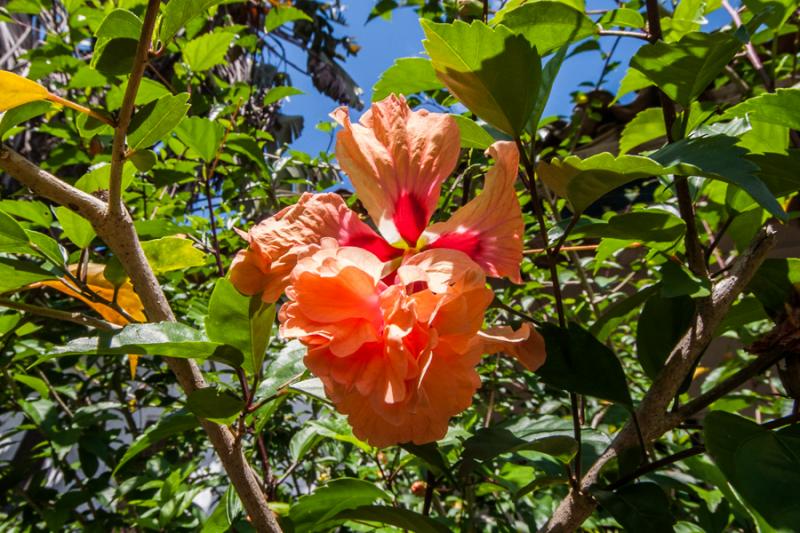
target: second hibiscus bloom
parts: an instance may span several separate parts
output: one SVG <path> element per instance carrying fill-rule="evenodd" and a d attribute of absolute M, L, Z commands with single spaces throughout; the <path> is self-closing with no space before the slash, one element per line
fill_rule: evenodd
<path fill-rule="evenodd" d="M 362 221 L 337 194 L 304 194 L 299 201 L 243 234 L 250 246 L 235 257 L 230 276 L 238 290 L 274 303 L 284 291 L 289 301 L 280 310 L 283 338 L 299 338 L 309 349 L 304 363 L 324 383 L 327 394 L 339 411 L 347 414 L 356 436 L 380 447 L 410 441 L 420 444 L 443 438 L 450 418 L 468 407 L 480 381 L 475 368 L 482 354 L 504 351 L 513 355 L 532 371 L 544 362 L 544 342 L 528 323 L 515 332 L 506 327 L 481 331 L 484 314 L 494 295 L 486 286 L 485 275 L 520 281 L 519 268 L 522 258 L 523 221 L 514 186 L 518 170 L 518 153 L 513 143 L 497 142 L 487 152 L 496 162 L 487 175 L 483 192 L 456 212 L 448 221 L 428 226 L 439 199 L 442 182 L 455 170 L 461 146 L 457 124 L 449 115 L 410 110 L 403 98 L 392 96 L 376 104 L 354 125 L 343 107 L 332 115 L 343 127 L 337 138 L 336 156 L 381 234 Z"/>

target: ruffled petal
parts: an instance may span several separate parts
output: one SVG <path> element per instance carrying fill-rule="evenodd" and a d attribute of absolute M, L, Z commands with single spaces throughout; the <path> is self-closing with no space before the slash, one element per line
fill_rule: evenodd
<path fill-rule="evenodd" d="M 546 357 L 545 342 L 542 336 L 528 323 L 523 323 L 521 327 L 515 331 L 509 326 L 502 326 L 490 328 L 478 334 L 482 345 L 482 351 L 487 354 L 503 352 L 513 356 L 530 371 L 535 371 L 544 364 Z"/>
<path fill-rule="evenodd" d="M 297 261 L 315 252 L 324 238 L 334 238 L 341 246 L 357 246 L 370 251 L 384 261 L 398 256 L 403 252 L 393 248 L 346 206 L 345 202 L 339 195 L 331 193 L 318 194 L 304 193 L 297 203 L 284 209 L 252 228 L 246 235 L 249 245 L 248 249 L 239 252 L 232 263 L 230 274 L 231 281 L 241 293 L 249 295 L 262 294 L 262 299 L 267 302 L 276 302 L 288 284 L 289 277 Z"/>
<path fill-rule="evenodd" d="M 338 133 L 336 151 L 339 163 L 354 185 L 358 197 L 385 238 L 391 243 L 398 243 L 402 238 L 409 246 L 414 247 L 431 217 L 439 199 L 441 184 L 455 170 L 460 150 L 460 133 L 455 120 L 447 114 L 431 113 L 426 110 L 412 111 L 402 97 L 392 95 L 374 104 L 362 117 L 358 123 L 352 124 L 347 108 L 341 107 L 331 115 L 344 129 Z"/>
<path fill-rule="evenodd" d="M 424 235 L 424 240 L 428 243 L 427 248 L 434 249 L 450 248 L 462 251 L 483 267 L 487 274 L 494 277 L 507 277 L 517 283 L 521 282 L 519 267 L 522 261 L 524 225 L 520 206 L 514 186 L 518 171 L 519 153 L 513 142 L 495 142 L 486 152 L 495 160 L 495 166 L 487 173 L 484 190 L 472 200 L 454 213 L 448 221 L 431 225 Z"/>

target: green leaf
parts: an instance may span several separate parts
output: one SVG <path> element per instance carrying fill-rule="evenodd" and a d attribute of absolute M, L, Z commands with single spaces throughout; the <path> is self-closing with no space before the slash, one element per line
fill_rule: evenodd
<path fill-rule="evenodd" d="M 252 347 L 251 353 L 253 358 L 250 362 L 251 366 L 255 372 L 260 372 L 263 363 L 267 348 L 271 339 L 276 312 L 275 304 L 267 304 L 261 298 L 259 294 L 250 298 L 249 315 L 250 338 Z"/>
<path fill-rule="evenodd" d="M 86 248 L 91 244 L 96 234 L 91 223 L 78 214 L 63 206 L 55 208 L 56 216 L 67 238 L 74 244 L 81 249 Z"/>
<path fill-rule="evenodd" d="M 183 410 L 181 410 L 164 415 L 154 424 L 150 426 L 140 435 L 133 441 L 115 467 L 113 472 L 113 476 L 128 462 L 142 452 L 171 436 L 179 434 L 184 434 L 198 427 L 199 423 L 196 416 Z"/>
<path fill-rule="evenodd" d="M 700 278 L 684 267 L 672 261 L 667 261 L 661 267 L 660 272 L 662 280 L 660 293 L 663 298 L 673 298 L 679 296 L 688 296 L 692 298 L 697 298 L 707 296 L 711 293 L 709 280 Z"/>
<path fill-rule="evenodd" d="M 658 484 L 649 481 L 626 485 L 613 492 L 600 490 L 592 491 L 602 505 L 623 527 L 626 531 L 631 533 L 645 531 L 653 533 L 672 533 L 675 520 L 670 510 L 670 502 L 665 492 Z"/>
<path fill-rule="evenodd" d="M 42 202 L 33 200 L 0 200 L 0 210 L 11 215 L 30 221 L 45 228 L 49 228 L 53 220 L 53 217 L 49 207 Z"/>
<path fill-rule="evenodd" d="M 427 91 L 440 89 L 444 86 L 437 76 L 430 59 L 421 57 L 408 57 L 396 59 L 391 67 L 382 73 L 373 88 L 372 101 L 379 101 L 393 94 L 409 95 Z"/>
<path fill-rule="evenodd" d="M 621 154 L 628 153 L 633 149 L 643 144 L 666 136 L 666 131 L 662 108 L 648 108 L 638 113 L 624 128 L 621 135 L 619 149 Z"/>
<path fill-rule="evenodd" d="M 545 339 L 547 358 L 544 365 L 535 372 L 549 385 L 568 391 L 608 400 L 630 407 L 632 403 L 623 369 L 619 361 L 612 351 L 579 325 L 572 323 L 565 330 L 547 323 L 540 331 Z"/>
<path fill-rule="evenodd" d="M 796 0 L 743 0 L 744 5 L 753 13 L 766 14 L 763 20 L 764 23 L 771 28 L 780 28 L 788 19 L 797 8 Z"/>
<path fill-rule="evenodd" d="M 766 93 L 756 97 L 750 98 L 726 111 L 724 117 L 743 117 L 748 115 L 762 122 L 786 127 L 796 130 L 800 130 L 800 88 L 790 88 L 788 89 L 779 89 L 774 93 Z"/>
<path fill-rule="evenodd" d="M 637 28 L 641 29 L 645 27 L 645 22 L 641 13 L 633 9 L 627 8 L 619 8 L 608 11 L 604 14 L 597 23 L 604 28 L 609 28 L 614 26 L 621 27 Z"/>
<path fill-rule="evenodd" d="M 209 515 L 204 523 L 200 533 L 219 533 L 228 531 L 231 525 L 231 521 L 229 519 L 226 501 L 223 497 L 217 504 L 211 514 Z"/>
<path fill-rule="evenodd" d="M 181 121 L 190 107 L 188 103 L 189 94 L 185 93 L 164 96 L 146 105 L 137 111 L 131 122 L 128 138 L 129 150 L 134 151 L 148 148 L 168 135 Z"/>
<path fill-rule="evenodd" d="M 291 86 L 278 86 L 276 87 L 272 87 L 265 95 L 263 101 L 263 106 L 268 106 L 284 98 L 292 96 L 306 94 L 301 90 Z"/>
<path fill-rule="evenodd" d="M 704 16 L 707 4 L 707 0 L 681 0 L 677 5 L 671 17 L 662 19 L 664 27 L 663 30 L 665 36 L 664 40 L 671 43 L 679 40 L 688 33 L 699 31 L 702 25 L 707 22 Z"/>
<path fill-rule="evenodd" d="M 75 187 L 90 194 L 101 190 L 109 190 L 111 164 L 107 163 L 102 163 L 92 168 L 75 182 Z M 124 191 L 135 178 L 135 168 L 129 164 L 125 164 L 123 167 L 121 184 Z"/>
<path fill-rule="evenodd" d="M 39 281 L 54 279 L 58 277 L 53 274 L 28 261 L 4 258 L 0 257 L 0 293 L 11 291 Z"/>
<path fill-rule="evenodd" d="M 221 3 L 224 0 L 171 0 L 167 3 L 163 13 L 159 34 L 159 38 L 164 46 L 172 39 L 189 20 L 204 13 L 211 7 Z"/>
<path fill-rule="evenodd" d="M 536 49 L 539 54 L 543 56 L 552 51 L 590 36 L 595 33 L 595 24 L 581 11 L 575 9 L 561 2 L 553 1 L 536 1 L 527 3 L 506 13 L 499 22 L 517 34 L 524 36 Z"/>
<path fill-rule="evenodd" d="M 725 32 L 710 33 L 694 32 L 686 35 L 677 42 L 673 43 L 658 42 L 641 47 L 631 60 L 630 64 L 667 94 L 670 98 L 686 108 L 705 90 L 732 59 L 743 44 L 734 34 Z"/>
<path fill-rule="evenodd" d="M 284 24 L 299 20 L 305 20 L 310 22 L 314 22 L 312 18 L 308 16 L 305 12 L 297 8 L 290 6 L 273 6 L 270 10 L 266 17 L 265 26 L 266 31 L 270 32 Z"/>
<path fill-rule="evenodd" d="M 205 329 L 209 339 L 236 347 L 246 354 L 252 353 L 249 312 L 250 306 L 250 297 L 241 295 L 229 280 L 223 278 L 218 280 L 212 293 L 208 307 L 208 314 L 205 321 Z"/>
<path fill-rule="evenodd" d="M 90 65 L 104 76 L 122 76 L 130 73 L 133 66 L 134 60 L 138 45 L 138 38 L 115 38 L 109 40 L 93 54 Z"/>
<path fill-rule="evenodd" d="M 615 97 L 612 103 L 616 103 L 622 97 L 632 92 L 641 90 L 654 84 L 642 73 L 634 68 L 629 67 L 620 81 L 620 85 L 618 89 Z"/>
<path fill-rule="evenodd" d="M 486 463 L 504 454 L 525 450 L 531 450 L 550 455 L 567 465 L 577 453 L 578 444 L 572 436 L 572 428 L 556 425 L 552 419 L 536 420 L 529 418 L 521 418 L 516 420 L 511 420 L 480 429 L 464 442 L 464 448 L 459 475 L 463 478 L 475 469 L 478 463 Z"/>
<path fill-rule="evenodd" d="M 488 131 L 474 121 L 464 116 L 452 114 L 452 116 L 456 122 L 459 128 L 461 139 L 461 148 L 472 148 L 484 150 L 496 141 Z"/>
<path fill-rule="evenodd" d="M 191 240 L 184 238 L 171 236 L 140 243 L 149 263 L 156 274 L 206 265 L 206 253 L 194 247 Z"/>
<path fill-rule="evenodd" d="M 798 292 L 800 285 L 800 259 L 793 258 L 789 259 L 775 259 L 771 258 L 764 261 L 748 285 L 747 291 L 753 294 L 761 303 L 766 311 L 773 316 L 783 311 L 785 303 Z"/>
<path fill-rule="evenodd" d="M 384 506 L 362 506 L 357 508 L 342 511 L 336 515 L 335 519 L 354 520 L 360 523 L 369 522 L 382 524 L 417 533 L 446 533 L 450 531 L 448 527 L 428 517 L 403 508 Z"/>
<path fill-rule="evenodd" d="M 23 384 L 37 392 L 42 398 L 49 398 L 50 393 L 46 383 L 40 378 L 23 374 L 13 374 L 13 379 L 18 382 Z"/>
<path fill-rule="evenodd" d="M 433 471 L 436 475 L 440 475 L 444 473 L 449 473 L 450 469 L 449 463 L 436 442 L 421 445 L 417 445 L 410 442 L 400 444 L 400 447 L 416 457 L 425 464 L 426 467 Z"/>
<path fill-rule="evenodd" d="M 657 376 L 675 345 L 691 325 L 694 313 L 695 304 L 691 297 L 683 296 L 672 298 L 666 298 L 659 294 L 654 294 L 646 301 L 638 322 L 636 336 L 636 348 L 639 361 L 646 375 L 652 379 Z"/>
<path fill-rule="evenodd" d="M 510 135 L 519 135 L 524 129 L 534 109 L 538 95 L 541 78 L 541 63 L 539 55 L 525 38 L 514 34 L 502 25 L 492 29 L 478 20 L 469 25 L 460 20 L 450 24 L 438 24 L 423 19 L 422 24 L 426 37 L 424 44 L 438 77 L 459 100 L 471 111 L 490 124 Z"/>
<path fill-rule="evenodd" d="M 583 236 L 594 238 L 608 238 L 637 241 L 645 243 L 658 242 L 674 243 L 685 234 L 686 226 L 683 220 L 669 212 L 656 209 L 647 209 L 613 216 L 604 223 L 600 222 L 586 225 L 577 229 L 573 233 L 574 237 Z"/>
<path fill-rule="evenodd" d="M 186 118 L 176 127 L 175 132 L 179 140 L 196 153 L 207 163 L 212 162 L 215 158 L 225 132 L 224 127 L 217 122 L 204 118 L 195 116 Z"/>
<path fill-rule="evenodd" d="M 293 340 L 288 343 L 278 354 L 273 360 L 269 361 L 268 365 L 264 372 L 264 377 L 258 386 L 257 398 L 263 398 L 271 396 L 277 393 L 279 389 L 304 373 L 305 369 L 303 361 L 308 349 L 299 341 Z"/>
<path fill-rule="evenodd" d="M 97 40 L 95 45 L 95 49 L 101 48 L 109 41 L 116 38 L 125 38 L 138 40 L 141 33 L 143 24 L 141 19 L 129 10 L 123 9 L 114 9 L 106 15 L 95 33 Z"/>
<path fill-rule="evenodd" d="M 291 507 L 289 516 L 294 526 L 295 533 L 301 533 L 311 531 L 325 525 L 331 526 L 330 522 L 337 521 L 337 515 L 341 512 L 367 505 L 371 505 L 378 500 L 391 501 L 391 496 L 376 486 L 374 483 L 358 479 L 346 478 L 341 478 L 332 481 L 323 486 L 316 489 L 312 494 L 302 497 Z"/>
<path fill-rule="evenodd" d="M 589 331 L 601 341 L 605 341 L 616 326 L 632 312 L 645 302 L 648 297 L 656 291 L 658 287 L 651 285 L 651 286 L 638 290 L 631 295 L 620 300 L 612 304 L 605 308 L 604 312 L 590 328 Z"/>
<path fill-rule="evenodd" d="M 62 356 L 83 354 L 112 355 L 136 354 L 143 355 L 156 355 L 181 358 L 191 358 L 201 360 L 213 358 L 216 352 L 226 347 L 220 343 L 207 340 L 200 332 L 184 324 L 169 322 L 159 323 L 131 324 L 115 332 L 104 332 L 96 337 L 85 337 L 74 339 L 62 347 L 55 348 L 40 361 Z"/>
<path fill-rule="evenodd" d="M 48 101 L 33 101 L 11 109 L 5 112 L 0 120 L 0 140 L 4 140 L 3 137 L 13 128 L 31 119 L 46 113 L 51 109 L 52 104 Z"/>
<path fill-rule="evenodd" d="M 224 62 L 226 56 L 230 45 L 236 35 L 228 32 L 216 32 L 204 34 L 184 45 L 182 51 L 184 62 L 190 67 L 193 72 L 202 72 L 214 67 Z"/>
<path fill-rule="evenodd" d="M 21 246 L 26 247 L 29 242 L 28 236 L 22 227 L 14 218 L 0 210 L 0 252 L 16 252 Z"/>
<path fill-rule="evenodd" d="M 220 389 L 213 387 L 205 387 L 194 391 L 189 394 L 186 403 L 187 408 L 198 417 L 223 424 L 227 424 L 241 412 L 245 405 L 244 401 L 229 391 Z"/>
<path fill-rule="evenodd" d="M 745 191 L 765 209 L 773 215 L 785 220 L 787 215 L 767 186 L 756 175 L 758 169 L 752 162 L 745 158 L 746 150 L 735 145 L 739 139 L 723 135 L 683 139 L 668 145 L 649 156 L 665 167 L 682 166 L 691 166 L 683 172 L 690 175 L 693 170 L 698 170 L 697 175 L 720 180 L 737 186 Z"/>
<path fill-rule="evenodd" d="M 747 503 L 763 516 L 772 527 L 794 530 L 800 521 L 800 506 L 797 499 L 800 488 L 800 439 L 797 432 L 800 426 L 796 425 L 777 431 L 772 431 L 739 416 L 719 411 L 713 411 L 704 418 L 704 434 L 707 451 L 730 483 Z"/>

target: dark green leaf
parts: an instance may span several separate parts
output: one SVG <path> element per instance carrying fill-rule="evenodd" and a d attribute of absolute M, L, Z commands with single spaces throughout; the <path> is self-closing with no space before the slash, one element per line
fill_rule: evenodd
<path fill-rule="evenodd" d="M 393 65 L 382 74 L 373 88 L 372 101 L 382 100 L 392 94 L 409 95 L 426 91 L 440 89 L 444 87 L 442 83 L 437 76 L 430 59 L 421 57 L 409 57 L 396 59 Z"/>
<path fill-rule="evenodd" d="M 632 59 L 630 64 L 666 93 L 672 99 L 687 108 L 709 85 L 742 47 L 742 43 L 735 34 L 724 32 L 710 33 L 694 32 L 686 35 L 677 42 L 673 43 L 658 42 L 641 47 Z"/>
<path fill-rule="evenodd" d="M 659 485 L 649 482 L 641 482 L 627 485 L 613 492 L 598 490 L 593 492 L 601 504 L 623 527 L 627 532 L 634 533 L 645 531 L 656 533 L 672 533 L 675 520 L 670 510 L 670 503 L 665 492 Z"/>
<path fill-rule="evenodd" d="M 148 104 L 136 112 L 131 122 L 128 138 L 129 150 L 136 151 L 148 148 L 168 135 L 182 120 L 189 108 L 188 100 L 189 96 L 186 92 L 181 94 L 164 96 Z"/>
<path fill-rule="evenodd" d="M 198 417 L 221 423 L 228 423 L 241 412 L 245 405 L 245 401 L 226 390 L 222 390 L 212 387 L 205 387 L 191 392 L 188 396 L 186 404 L 187 408 Z"/>
<path fill-rule="evenodd" d="M 594 238 L 608 238 L 639 241 L 644 243 L 653 242 L 661 242 L 672 243 L 681 238 L 685 232 L 685 222 L 669 212 L 655 209 L 649 209 L 612 216 L 606 223 L 589 224 L 574 232 L 574 236 L 583 235 Z"/>
<path fill-rule="evenodd" d="M 15 251 L 21 247 L 27 246 L 29 242 L 29 238 L 25 231 L 14 218 L 0 210 L 0 252 L 11 252 Z"/>
<path fill-rule="evenodd" d="M 367 505 L 371 505 L 378 500 L 391 501 L 391 496 L 379 488 L 373 483 L 363 480 L 347 478 L 341 478 L 332 481 L 323 486 L 316 489 L 312 494 L 302 497 L 291 507 L 290 516 L 296 533 L 307 532 L 337 520 L 337 515 L 341 512 Z"/>
<path fill-rule="evenodd" d="M 755 274 L 747 288 L 761 303 L 766 311 L 772 316 L 783 311 L 785 303 L 798 293 L 798 287 L 800 287 L 800 259 L 766 259 Z"/>
<path fill-rule="evenodd" d="M 342 511 L 336 515 L 335 519 L 354 520 L 360 522 L 373 522 L 395 527 L 407 531 L 418 533 L 446 533 L 450 531 L 448 527 L 428 517 L 403 508 L 383 506 L 363 506 Z"/>
<path fill-rule="evenodd" d="M 252 358 L 250 364 L 254 372 L 260 372 L 268 346 L 272 336 L 273 323 L 275 319 L 276 309 L 274 304 L 267 304 L 261 298 L 259 294 L 250 298 L 249 315 L 249 321 Z"/>
<path fill-rule="evenodd" d="M 567 329 L 562 329 L 553 325 L 546 325 L 540 330 L 546 341 L 547 358 L 544 365 L 536 371 L 546 384 L 568 391 L 600 398 L 619 403 L 630 407 L 632 403 L 624 373 L 619 361 L 611 350 L 596 339 L 593 335 L 576 324 L 571 323 Z"/>
<path fill-rule="evenodd" d="M 610 334 L 610 330 L 618 324 L 629 314 L 645 302 L 647 298 L 657 290 L 658 286 L 652 286 L 638 290 L 633 294 L 623 299 L 608 306 L 603 313 L 594 324 L 590 327 L 589 331 L 601 341 L 605 340 Z"/>
<path fill-rule="evenodd" d="M 197 418 L 192 414 L 185 411 L 178 411 L 164 415 L 154 424 L 149 427 L 133 441 L 115 467 L 113 473 L 115 474 L 128 462 L 140 453 L 161 441 L 173 435 L 179 434 L 183 434 L 199 426 Z"/>
<path fill-rule="evenodd" d="M 250 297 L 241 295 L 229 280 L 223 278 L 217 281 L 209 303 L 208 312 L 205 322 L 205 329 L 210 340 L 236 347 L 245 354 L 251 354 L 252 350 L 249 315 Z M 249 357 L 247 361 L 253 361 Z"/>
<path fill-rule="evenodd" d="M 673 348 L 686 331 L 692 322 L 695 305 L 691 297 L 687 296 L 682 296 L 674 298 L 666 298 L 658 294 L 654 294 L 647 301 L 644 306 L 638 322 L 636 339 L 637 355 L 644 371 L 652 380 L 656 377 Z"/>
<path fill-rule="evenodd" d="M 121 76 L 130 73 L 133 66 L 135 56 L 138 45 L 138 39 L 124 38 L 114 38 L 106 42 L 92 57 L 91 66 L 101 73 L 106 76 Z"/>
<path fill-rule="evenodd" d="M 800 522 L 800 507 L 797 502 L 797 495 L 800 491 L 800 439 L 797 435 L 798 425 L 778 431 L 770 430 L 739 416 L 719 411 L 713 411 L 704 418 L 704 436 L 707 450 L 727 479 L 742 497 L 748 503 L 769 522 L 772 527 L 793 530 Z"/>
<path fill-rule="evenodd" d="M 47 101 L 34 101 L 8 110 L 2 116 L 0 120 L 0 141 L 6 133 L 13 128 L 31 119 L 46 113 L 51 107 L 51 103 Z"/>
<path fill-rule="evenodd" d="M 710 295 L 710 284 L 709 280 L 700 278 L 684 267 L 672 261 L 668 261 L 661 266 L 660 273 L 662 278 L 660 294 L 664 298 L 673 298 L 679 296 L 689 296 L 693 298 L 698 298 Z"/>
<path fill-rule="evenodd" d="M 519 135 L 524 129 L 533 111 L 538 96 L 541 77 L 541 62 L 537 52 L 524 37 L 519 36 L 502 26 L 493 29 L 478 20 L 469 25 L 459 20 L 451 24 L 437 24 L 423 19 L 422 24 L 426 37 L 424 44 L 438 76 L 455 96 L 471 111 L 490 124 L 510 135 Z"/>
<path fill-rule="evenodd" d="M 418 445 L 411 443 L 406 443 L 399 445 L 405 450 L 418 458 L 425 463 L 426 467 L 430 469 L 437 475 L 448 472 L 450 468 L 447 460 L 440 449 L 437 443 L 430 443 L 422 445 Z"/>

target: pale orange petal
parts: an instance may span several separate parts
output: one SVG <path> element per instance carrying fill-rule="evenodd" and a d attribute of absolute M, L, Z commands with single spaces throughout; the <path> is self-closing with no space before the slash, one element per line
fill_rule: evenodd
<path fill-rule="evenodd" d="M 288 284 L 290 274 L 299 259 L 314 252 L 323 238 L 334 238 L 343 246 L 360 246 L 380 256 L 384 255 L 388 258 L 401 252 L 392 248 L 349 209 L 339 195 L 331 193 L 318 194 L 304 193 L 297 203 L 284 209 L 252 228 L 247 234 L 249 248 L 238 253 L 231 266 L 230 278 L 235 287 L 244 294 L 251 295 L 262 293 L 262 300 L 269 302 L 275 302 Z"/>
<path fill-rule="evenodd" d="M 478 334 L 483 345 L 483 352 L 487 354 L 502 352 L 509 354 L 516 358 L 530 371 L 535 371 L 546 361 L 545 340 L 529 323 L 523 323 L 521 327 L 515 331 L 509 326 L 492 327 Z"/>
<path fill-rule="evenodd" d="M 392 244 L 404 239 L 412 248 L 430 219 L 439 199 L 441 184 L 455 170 L 460 150 L 460 133 L 455 120 L 447 114 L 431 113 L 425 110 L 411 111 L 403 97 L 392 95 L 374 104 L 362 117 L 358 123 L 352 123 L 347 108 L 339 108 L 331 116 L 345 128 L 337 134 L 336 152 L 339 163 L 354 185 L 358 197 L 385 238 Z"/>
<path fill-rule="evenodd" d="M 485 270 L 488 275 L 495 277 L 507 277 L 517 283 L 521 282 L 519 268 L 522 261 L 524 225 L 520 205 L 514 187 L 518 172 L 519 154 L 514 143 L 502 141 L 492 145 L 487 152 L 495 161 L 495 166 L 487 173 L 484 190 L 472 200 L 455 212 L 448 221 L 431 225 L 423 237 L 429 248 L 448 248 L 457 249 L 467 254 Z"/>

